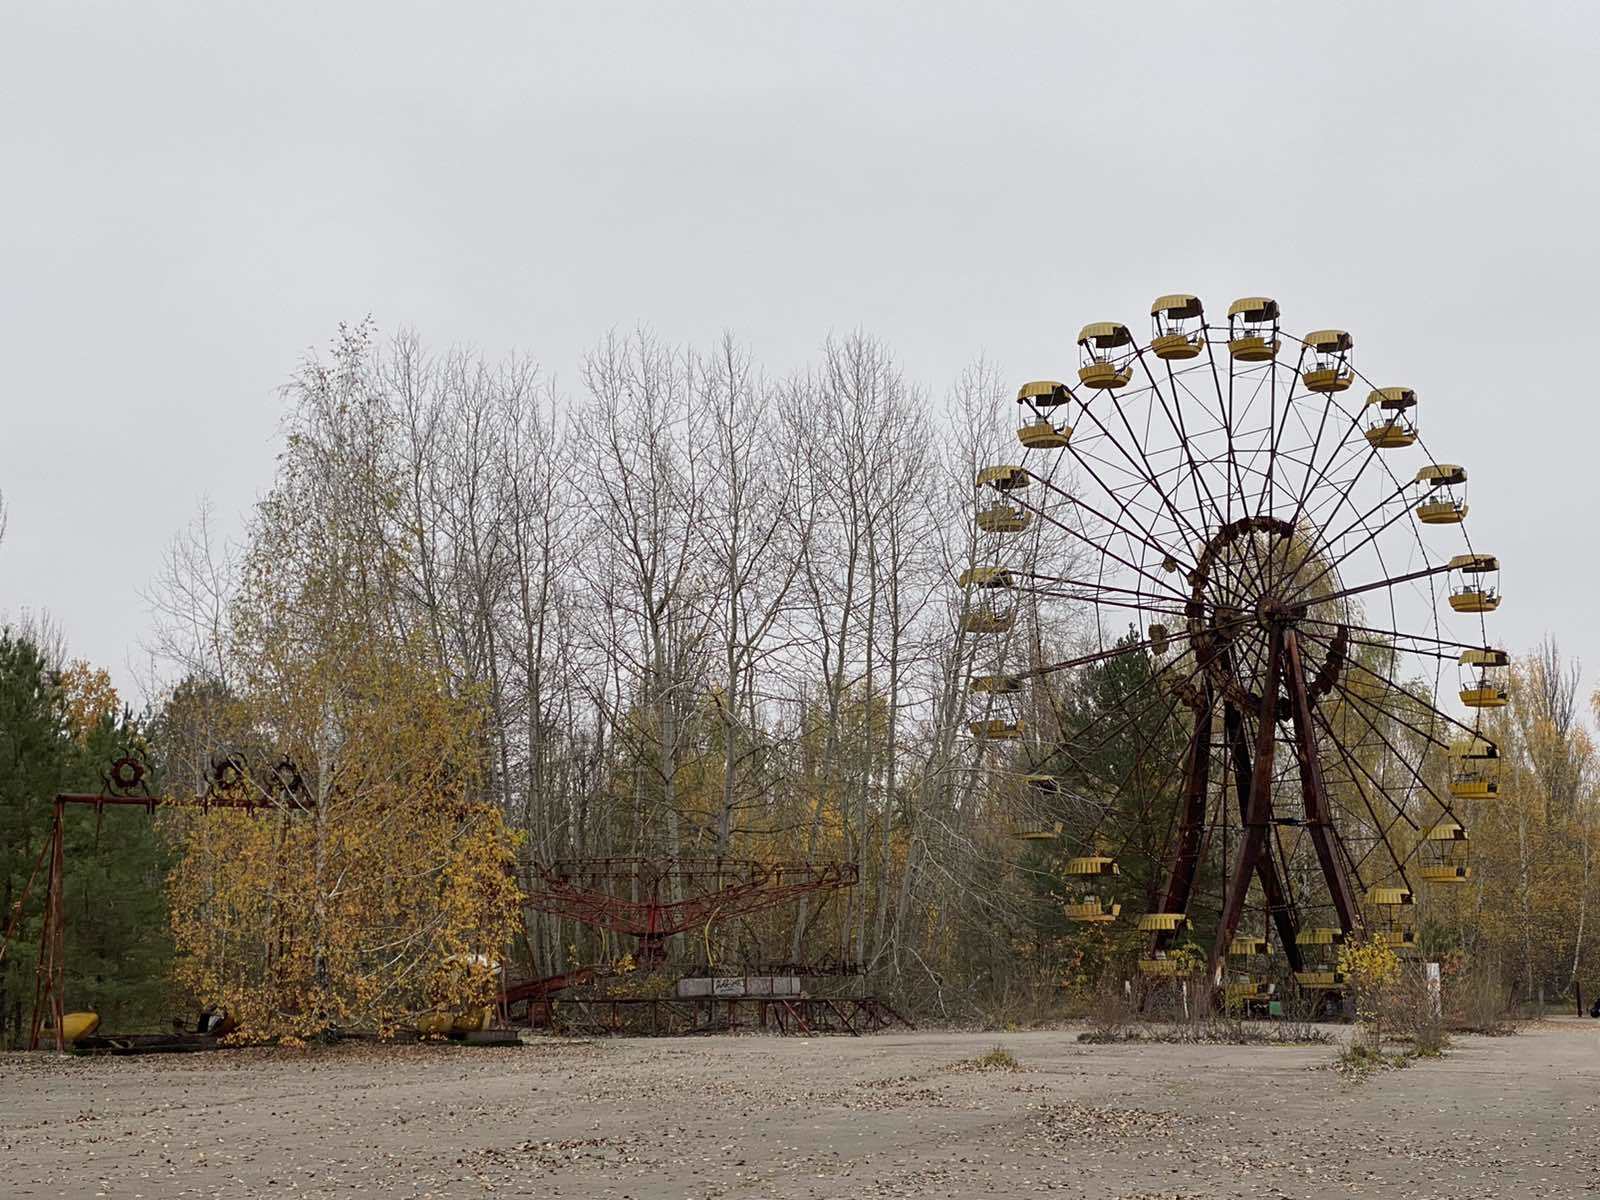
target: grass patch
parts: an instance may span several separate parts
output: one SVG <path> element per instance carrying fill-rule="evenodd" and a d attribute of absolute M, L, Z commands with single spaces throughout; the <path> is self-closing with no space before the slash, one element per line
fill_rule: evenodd
<path fill-rule="evenodd" d="M 998 1044 L 979 1056 L 952 1064 L 951 1071 L 981 1072 L 1001 1071 L 1006 1072 L 1018 1072 L 1024 1069 L 1014 1055 L 1004 1047 Z"/>

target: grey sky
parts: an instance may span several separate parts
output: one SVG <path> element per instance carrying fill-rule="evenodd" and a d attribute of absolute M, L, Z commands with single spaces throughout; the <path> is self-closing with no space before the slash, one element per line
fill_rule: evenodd
<path fill-rule="evenodd" d="M 1480 4 L 773 5 L 769 4 L 11 4 L 0 25 L 0 346 L 0 483 L 12 512 L 0 559 L 0 613 L 47 609 L 78 653 L 110 667 L 125 686 L 148 618 L 139 595 L 167 542 L 208 494 L 231 530 L 271 478 L 280 385 L 303 350 L 369 310 L 387 331 L 410 323 L 433 343 L 524 350 L 571 384 L 578 355 L 609 327 L 646 323 L 668 339 L 706 341 L 731 328 L 773 373 L 802 365 L 829 332 L 860 326 L 883 337 L 936 397 L 964 362 L 984 353 L 1018 380 L 1070 372 L 1080 323 L 1121 318 L 1142 331 L 1152 296 L 1198 291 L 1216 314 L 1241 293 L 1277 295 L 1289 331 L 1348 326 L 1364 373 L 1417 388 L 1428 449 L 1471 470 L 1473 544 L 1503 557 L 1508 600 L 1494 622 L 1514 650 L 1551 630 L 1592 666 L 1600 662 L 1587 594 L 1600 584 L 1587 530 L 1596 506 L 1591 363 L 1600 178 L 1600 16 L 1591 6 Z"/>

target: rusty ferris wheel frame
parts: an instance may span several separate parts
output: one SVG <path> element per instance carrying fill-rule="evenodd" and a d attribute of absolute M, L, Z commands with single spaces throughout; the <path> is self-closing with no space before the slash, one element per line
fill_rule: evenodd
<path fill-rule="evenodd" d="M 1206 979 L 1235 999 L 1265 999 L 1270 959 L 1280 951 L 1301 986 L 1337 990 L 1336 946 L 1366 928 L 1403 951 L 1415 944 L 1412 879 L 1445 885 L 1470 879 L 1467 832 L 1457 812 L 1498 795 L 1496 746 L 1481 734 L 1481 711 L 1506 704 L 1506 654 L 1488 642 L 1487 616 L 1499 606 L 1498 562 L 1466 537 L 1466 469 L 1430 458 L 1420 438 L 1416 391 L 1374 384 L 1355 368 L 1353 336 L 1335 328 L 1297 337 L 1282 332 L 1275 300 L 1247 296 L 1214 323 L 1193 294 L 1157 298 L 1147 342 L 1119 322 L 1094 322 L 1080 331 L 1077 384 L 1042 379 L 1019 389 L 1021 454 L 978 472 L 977 548 L 959 635 L 971 663 L 970 728 L 985 748 L 984 769 L 1020 784 L 1030 810 L 1055 819 L 1022 822 L 1021 836 L 1060 842 L 1066 917 L 1102 925 L 1123 921 L 1119 885 L 1133 842 L 1114 814 L 1139 811 L 1151 879 L 1136 925 L 1148 937 L 1139 967 L 1149 977 L 1184 973 L 1178 940 L 1205 931 Z M 1051 682 L 1119 670 L 1134 660 L 1133 685 L 1077 724 L 1063 720 Z M 1078 654 L 1043 663 L 1041 620 L 1051 612 L 1077 625 Z M 1459 671 L 1458 708 L 1442 696 L 1446 663 Z"/>

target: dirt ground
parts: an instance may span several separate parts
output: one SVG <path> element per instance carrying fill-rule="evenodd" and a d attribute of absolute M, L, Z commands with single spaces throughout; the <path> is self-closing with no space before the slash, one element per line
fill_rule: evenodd
<path fill-rule="evenodd" d="M 522 1048 L 352 1047 L 319 1051 L 246 1051 L 122 1059 L 0 1055 L 0 1195 L 7 1197 L 481 1196 L 491 1194 L 643 1200 L 658 1198 L 1002 1197 L 1037 1194 L 1151 1200 L 1241 1197 L 1567 1197 L 1600 1191 L 1600 1021 L 1551 1020 L 1510 1038 L 1459 1038 L 1445 1057 L 1353 1084 L 1328 1068 L 1334 1047 L 1079 1046 L 1072 1031 L 1001 1034 L 912 1033 L 864 1038 L 539 1041 Z M 1016 1056 L 1022 1071 L 977 1071 L 956 1066 L 1000 1044 Z"/>

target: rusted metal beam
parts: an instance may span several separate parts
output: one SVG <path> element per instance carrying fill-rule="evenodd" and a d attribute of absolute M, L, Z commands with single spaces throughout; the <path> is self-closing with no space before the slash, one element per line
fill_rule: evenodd
<path fill-rule="evenodd" d="M 1252 875 L 1256 872 L 1270 822 L 1277 702 L 1282 673 L 1283 630 L 1275 623 L 1269 631 L 1267 656 L 1249 798 L 1239 856 L 1232 871 L 1208 968 L 1207 981 L 1213 987 L 1219 982 L 1220 969 L 1238 925 Z"/>
<path fill-rule="evenodd" d="M 1316 744 L 1311 710 L 1297 638 L 1292 628 L 1284 633 L 1285 672 L 1291 707 L 1291 716 L 1307 826 L 1343 932 L 1348 935 L 1359 928 L 1362 918 L 1342 862 L 1333 843 L 1333 820 Z"/>

